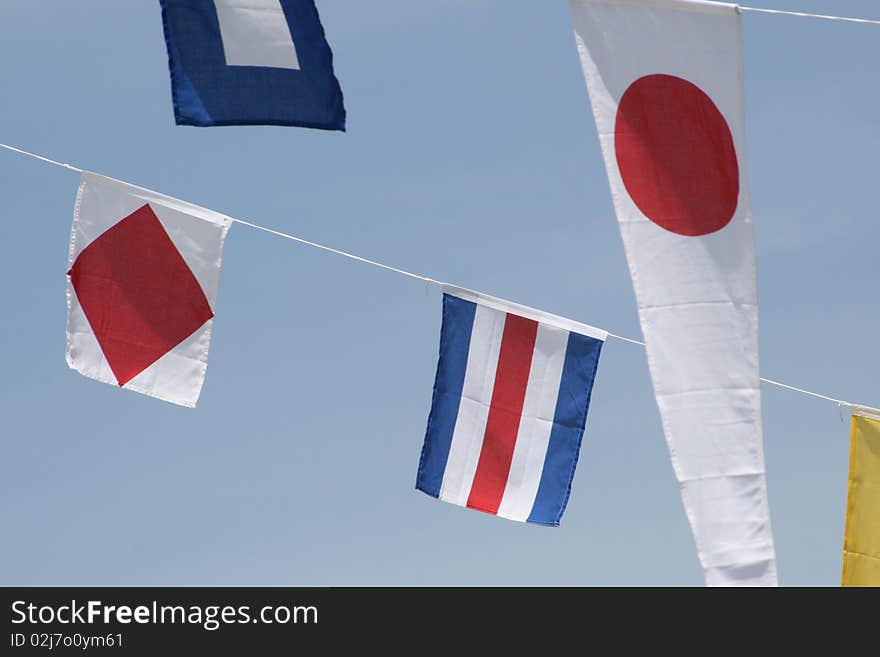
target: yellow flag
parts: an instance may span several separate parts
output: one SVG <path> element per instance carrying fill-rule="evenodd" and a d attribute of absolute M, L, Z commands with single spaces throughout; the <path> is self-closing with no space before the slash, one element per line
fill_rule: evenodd
<path fill-rule="evenodd" d="M 880 586 L 880 410 L 855 407 L 852 413 L 850 466 L 842 577 L 842 586 Z"/>

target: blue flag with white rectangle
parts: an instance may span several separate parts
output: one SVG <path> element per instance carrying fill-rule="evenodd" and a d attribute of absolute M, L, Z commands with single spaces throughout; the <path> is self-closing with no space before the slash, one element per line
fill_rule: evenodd
<path fill-rule="evenodd" d="M 333 57 L 313 0 L 160 0 L 170 69 L 175 120 L 178 125 L 212 126 L 227 125 L 282 125 L 334 130 L 345 130 L 345 112 L 341 89 L 333 71 Z"/>

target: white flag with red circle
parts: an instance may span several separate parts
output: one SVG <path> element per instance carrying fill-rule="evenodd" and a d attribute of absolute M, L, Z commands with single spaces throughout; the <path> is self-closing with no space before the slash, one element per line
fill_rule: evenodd
<path fill-rule="evenodd" d="M 67 359 L 69 366 L 87 377 L 189 407 L 196 405 L 205 375 L 220 274 L 223 245 L 231 220 L 217 213 L 152 191 L 84 171 L 77 196 L 70 246 L 68 281 Z"/>
<path fill-rule="evenodd" d="M 707 585 L 776 584 L 775 556 L 766 493 L 758 355 L 758 317 L 754 240 L 745 159 L 742 34 L 741 16 L 735 5 L 693 0 L 569 0 L 574 29 L 635 291 L 653 385 L 669 450 Z"/>

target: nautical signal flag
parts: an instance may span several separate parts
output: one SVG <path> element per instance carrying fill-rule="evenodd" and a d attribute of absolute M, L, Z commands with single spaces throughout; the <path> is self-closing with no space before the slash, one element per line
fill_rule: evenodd
<path fill-rule="evenodd" d="M 855 406 L 852 411 L 849 484 L 843 555 L 842 586 L 850 587 L 880 586 L 880 410 Z"/>
<path fill-rule="evenodd" d="M 92 173 L 83 172 L 76 202 L 70 245 L 67 296 L 68 300 L 67 361 L 70 367 L 87 377 L 189 407 L 195 406 L 204 380 L 219 281 L 224 240 L 231 220 L 207 209 Z"/>
<path fill-rule="evenodd" d="M 333 71 L 332 52 L 328 44 L 313 0 L 161 0 L 164 32 L 168 54 L 176 124 L 202 126 L 265 124 L 308 127 L 332 130 L 345 130 L 345 113 L 341 89 Z"/>
<path fill-rule="evenodd" d="M 745 163 L 742 21 L 736 5 L 698 0 L 570 0 L 576 43 L 586 79 L 617 216 L 634 285 L 653 385 L 671 458 L 707 585 L 775 585 L 777 581 L 774 548 L 766 491 L 758 359 L 758 312 L 753 228 Z"/>
<path fill-rule="evenodd" d="M 567 504 L 586 421 L 590 398 L 605 332 L 552 315 L 475 292 L 445 286 L 439 358 L 428 425 L 417 476 L 416 488 L 441 500 L 518 521 L 554 526 L 558 525 Z"/>

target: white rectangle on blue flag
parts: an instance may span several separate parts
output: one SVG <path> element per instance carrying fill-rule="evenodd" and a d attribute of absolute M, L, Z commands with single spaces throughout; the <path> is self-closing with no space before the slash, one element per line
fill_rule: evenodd
<path fill-rule="evenodd" d="M 607 334 L 601 330 L 481 294 L 447 286 L 444 290 L 440 353 L 429 420 L 417 477 L 417 489 L 442 500 L 518 521 L 557 526 L 567 505 L 584 429 L 601 348 Z"/>
<path fill-rule="evenodd" d="M 283 125 L 335 130 L 345 130 L 345 112 L 341 89 L 333 71 L 332 52 L 328 44 L 313 0 L 161 0 L 164 32 L 169 59 L 175 120 L 178 125 L 212 126 L 223 125 Z"/>

